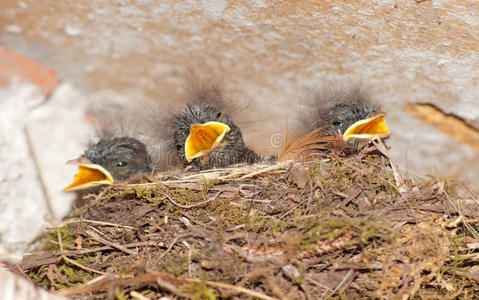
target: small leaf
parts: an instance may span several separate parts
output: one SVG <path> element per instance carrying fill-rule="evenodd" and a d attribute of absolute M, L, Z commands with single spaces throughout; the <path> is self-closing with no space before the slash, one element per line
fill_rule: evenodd
<path fill-rule="evenodd" d="M 290 170 L 289 179 L 296 185 L 300 188 L 303 189 L 309 182 L 311 178 L 309 170 L 303 166 L 299 165 L 296 165 Z"/>

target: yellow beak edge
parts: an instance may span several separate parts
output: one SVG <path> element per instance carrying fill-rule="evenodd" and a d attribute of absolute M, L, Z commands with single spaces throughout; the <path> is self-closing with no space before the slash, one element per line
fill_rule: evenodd
<path fill-rule="evenodd" d="M 222 141 L 226 133 L 230 132 L 230 127 L 224 123 L 211 121 L 201 124 L 195 124 L 191 125 L 190 129 L 190 133 L 187 138 L 185 142 L 185 156 L 188 162 L 190 162 L 194 159 L 208 154 L 215 150 L 219 146 L 223 145 Z"/>
<path fill-rule="evenodd" d="M 100 165 L 91 163 L 85 158 L 81 157 L 81 158 L 69 161 L 65 164 L 78 165 L 79 169 L 78 173 L 74 177 L 74 181 L 70 185 L 63 189 L 63 191 L 73 191 L 85 189 L 95 186 L 103 184 L 113 184 L 114 181 L 110 173 Z"/>
<path fill-rule="evenodd" d="M 383 138 L 387 137 L 391 135 L 391 133 L 387 127 L 385 120 L 384 122 L 385 113 L 381 113 L 372 117 L 358 121 L 352 125 L 345 131 L 342 138 L 346 141 L 353 139 L 370 139 L 374 137 L 378 137 Z"/>

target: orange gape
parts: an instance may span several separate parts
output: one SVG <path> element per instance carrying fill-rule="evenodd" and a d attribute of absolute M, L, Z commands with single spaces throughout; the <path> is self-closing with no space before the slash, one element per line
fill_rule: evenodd
<path fill-rule="evenodd" d="M 102 184 L 113 184 L 114 181 L 110 173 L 105 169 L 102 166 L 88 162 L 84 159 L 78 159 L 67 162 L 67 164 L 78 165 L 79 169 L 78 173 L 74 176 L 74 180 L 70 185 L 63 189 L 63 191 L 73 191 L 88 188 L 95 185 Z"/>
<path fill-rule="evenodd" d="M 344 132 L 343 137 L 344 140 L 347 141 L 351 139 L 367 139 L 372 138 L 376 136 L 382 138 L 389 136 L 391 134 L 387 127 L 385 120 L 384 122 L 385 113 L 381 113 L 369 118 L 358 121 L 353 124 Z"/>
<path fill-rule="evenodd" d="M 190 133 L 187 138 L 185 142 L 185 156 L 188 162 L 191 162 L 193 159 L 204 156 L 210 153 L 215 149 L 220 146 L 224 144 L 223 141 L 225 134 L 230 131 L 230 127 L 224 123 L 218 122 L 207 122 L 202 124 L 193 124 L 190 129 Z"/>
<path fill-rule="evenodd" d="M 214 143 L 216 139 L 217 138 L 210 134 L 205 130 L 199 129 L 197 133 L 196 132 L 200 146 L 200 150 L 204 150 L 210 148 L 213 143 Z"/>

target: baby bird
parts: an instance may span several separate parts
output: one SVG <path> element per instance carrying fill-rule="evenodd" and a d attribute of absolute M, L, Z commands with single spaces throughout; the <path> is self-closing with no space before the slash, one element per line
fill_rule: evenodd
<path fill-rule="evenodd" d="M 126 182 L 138 175 L 151 173 L 153 166 L 152 160 L 145 145 L 140 141 L 134 138 L 128 137 L 116 137 L 112 138 L 104 138 L 89 147 L 82 156 L 76 159 L 68 161 L 67 164 L 75 165 L 79 165 L 79 171 L 75 176 L 73 183 L 64 189 L 64 191 L 71 191 L 85 189 L 102 184 L 111 184 L 119 182 Z"/>
<path fill-rule="evenodd" d="M 385 138 L 391 134 L 384 120 L 386 114 L 381 111 L 379 106 L 373 104 L 362 90 L 358 88 L 349 90 L 329 90 L 329 94 L 316 94 L 314 98 L 314 104 L 315 108 L 310 111 L 311 115 L 306 120 L 313 124 L 312 130 L 287 144 L 281 149 L 278 159 L 279 162 L 288 160 L 301 161 L 308 161 L 329 151 L 335 151 L 347 148 L 358 150 L 364 143 L 361 141 L 368 141 L 374 137 Z"/>
<path fill-rule="evenodd" d="M 220 168 L 235 164 L 244 163 L 250 164 L 261 161 L 261 157 L 245 145 L 240 128 L 234 123 L 231 116 L 222 110 L 225 106 L 225 102 L 221 90 L 216 86 L 203 86 L 196 90 L 193 96 L 193 101 L 187 105 L 186 109 L 175 116 L 174 125 L 175 129 L 174 136 L 174 143 L 180 160 L 184 165 L 189 166 L 194 170 L 203 170 L 213 168 Z"/>
<path fill-rule="evenodd" d="M 315 128 L 323 128 L 325 134 L 330 135 L 340 134 L 346 142 L 355 139 L 369 139 L 375 136 L 386 137 L 390 135 L 389 131 L 384 120 L 386 114 L 381 112 L 379 107 L 373 104 L 361 95 L 357 95 L 350 99 L 346 99 L 340 102 L 327 104 L 319 107 L 317 111 L 317 121 Z"/>

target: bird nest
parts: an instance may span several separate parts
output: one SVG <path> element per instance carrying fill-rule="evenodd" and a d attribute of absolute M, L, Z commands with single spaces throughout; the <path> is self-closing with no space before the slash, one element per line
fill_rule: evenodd
<path fill-rule="evenodd" d="M 479 260 L 477 237 L 478 207 L 471 197 L 458 197 L 456 186 L 439 178 L 404 178 L 384 150 L 373 146 L 357 155 L 345 157 L 334 156 L 304 164 L 253 165 L 179 175 L 161 174 L 157 182 L 110 186 L 97 193 L 84 196 L 85 204 L 77 208 L 63 222 L 51 225 L 43 249 L 26 254 L 19 267 L 39 286 L 76 299 L 158 299 L 162 297 L 202 299 L 230 298 L 235 299 L 263 299 L 384 298 L 388 299 L 427 298 L 478 298 Z"/>

